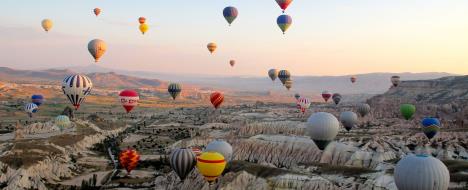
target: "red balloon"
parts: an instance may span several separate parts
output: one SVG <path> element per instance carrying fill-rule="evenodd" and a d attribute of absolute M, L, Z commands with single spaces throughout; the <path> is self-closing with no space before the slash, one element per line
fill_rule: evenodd
<path fill-rule="evenodd" d="M 146 22 L 146 18 L 144 17 L 139 17 L 138 21 L 139 21 L 140 24 L 144 24 Z"/>
<path fill-rule="evenodd" d="M 283 11 L 284 12 L 292 1 L 293 0 L 276 0 L 277 3 Z"/>
<path fill-rule="evenodd" d="M 224 95 L 222 93 L 218 92 L 213 92 L 210 97 L 210 100 L 216 110 L 223 102 L 224 100 Z"/>
<path fill-rule="evenodd" d="M 121 104 L 125 109 L 128 114 L 136 105 L 137 105 L 139 100 L 139 96 L 137 92 L 133 90 L 125 90 L 121 92 L 120 92 L 119 96 Z"/>
<path fill-rule="evenodd" d="M 327 91 L 323 91 L 325 92 L 322 92 L 322 96 L 325 101 L 328 102 L 328 99 L 333 95 Z"/>
<path fill-rule="evenodd" d="M 95 15 L 97 16 L 101 13 L 101 9 L 100 8 L 96 8 L 93 10 Z"/>
<path fill-rule="evenodd" d="M 130 148 L 127 149 L 122 151 L 119 155 L 119 160 L 121 167 L 125 168 L 129 174 L 133 169 L 135 169 L 139 161 L 140 157 L 140 155 L 134 150 Z"/>

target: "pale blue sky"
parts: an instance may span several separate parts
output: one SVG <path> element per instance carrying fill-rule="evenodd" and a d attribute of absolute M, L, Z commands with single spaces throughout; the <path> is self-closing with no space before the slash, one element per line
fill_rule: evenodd
<path fill-rule="evenodd" d="M 0 40 L 4 42 L 0 55 L 0 65 L 18 68 L 41 68 L 86 65 L 93 64 L 86 48 L 88 41 L 94 38 L 99 38 L 107 42 L 109 48 L 99 66 L 133 70 L 152 70 L 158 72 L 171 72 L 204 74 L 249 75 L 264 75 L 269 68 L 288 69 L 295 75 L 335 75 L 374 72 L 418 72 L 435 71 L 468 74 L 468 0 L 294 0 L 286 12 L 293 17 L 293 24 L 284 36 L 276 25 L 276 17 L 282 13 L 274 0 L 239 0 L 235 1 L 205 0 L 196 1 L 188 0 L 148 0 L 144 1 L 130 0 L 2 0 L 0 8 Z M 239 16 L 230 28 L 222 16 L 222 9 L 227 6 L 236 6 L 239 11 Z M 151 28 L 149 32 L 144 36 L 139 33 L 137 20 L 138 16 L 145 16 Z M 40 23 L 43 18 L 51 18 L 54 22 L 54 26 L 48 35 L 41 30 Z M 205 45 L 212 41 L 217 43 L 219 47 L 215 55 L 209 55 Z M 97 19 L 91 11 L 96 7 L 103 9 L 101 14 Z M 228 64 L 230 58 L 238 60 L 236 67 L 230 68 Z"/>

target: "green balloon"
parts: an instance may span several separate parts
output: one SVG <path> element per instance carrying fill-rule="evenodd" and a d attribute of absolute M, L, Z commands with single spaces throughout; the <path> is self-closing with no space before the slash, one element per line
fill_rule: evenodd
<path fill-rule="evenodd" d="M 412 117 L 416 110 L 416 107 L 414 105 L 410 104 L 402 104 L 400 107 L 400 111 L 403 116 L 406 120 L 408 120 Z"/>

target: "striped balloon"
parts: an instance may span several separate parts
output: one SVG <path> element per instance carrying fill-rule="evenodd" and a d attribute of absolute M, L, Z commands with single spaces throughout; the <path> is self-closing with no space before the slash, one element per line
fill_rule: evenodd
<path fill-rule="evenodd" d="M 62 130 L 70 125 L 71 122 L 70 121 L 69 117 L 65 115 L 60 115 L 55 118 L 55 125 L 61 129 L 59 130 Z"/>
<path fill-rule="evenodd" d="M 31 100 L 32 98 L 32 103 L 37 104 L 35 105 L 39 106 L 44 102 L 44 98 L 43 95 L 38 95 L 34 94 L 36 95 L 32 95 Z"/>
<path fill-rule="evenodd" d="M 341 94 L 337 93 L 335 93 L 332 95 L 332 99 L 336 105 L 338 105 L 342 98 Z"/>
<path fill-rule="evenodd" d="M 230 26 L 232 22 L 236 19 L 238 15 L 238 10 L 234 7 L 230 6 L 225 8 L 224 7 L 223 14 L 223 15 L 226 20 L 229 24 Z"/>
<path fill-rule="evenodd" d="M 132 90 L 123 90 L 125 91 L 121 91 L 119 95 L 120 102 L 128 114 L 134 107 L 135 107 L 138 105 L 139 97 L 138 93 L 136 91 Z"/>
<path fill-rule="evenodd" d="M 81 103 L 85 100 L 86 96 L 90 94 L 93 87 L 93 84 L 91 80 L 86 75 L 82 75 L 78 74 L 76 75 L 72 75 L 65 77 L 65 78 L 62 82 L 62 89 L 63 93 L 64 93 L 75 108 L 75 109 L 79 109 Z"/>
<path fill-rule="evenodd" d="M 440 130 L 440 122 L 437 118 L 425 117 L 421 122 L 422 126 L 422 130 L 425 135 L 428 137 L 426 138 L 432 139 Z"/>
<path fill-rule="evenodd" d="M 174 101 L 180 94 L 182 89 L 180 84 L 176 83 L 171 83 L 170 85 L 169 83 L 168 90 L 169 93 L 173 99 Z"/>
<path fill-rule="evenodd" d="M 281 81 L 283 85 L 284 85 L 287 80 L 290 80 L 291 75 L 289 71 L 287 70 L 280 70 L 278 74 L 278 77 Z"/>
<path fill-rule="evenodd" d="M 288 15 L 280 15 L 277 19 L 277 24 L 283 33 L 284 35 L 285 33 L 291 25 L 292 23 L 292 17 Z"/>
<path fill-rule="evenodd" d="M 130 148 L 127 149 L 122 151 L 119 155 L 119 162 L 121 166 L 121 167 L 125 168 L 128 173 L 129 173 L 134 169 L 135 169 L 138 164 L 140 157 L 140 155 L 134 150 Z"/>
<path fill-rule="evenodd" d="M 279 5 L 283 12 L 284 14 L 284 12 L 290 4 L 292 1 L 293 0 L 276 0 L 277 4 Z"/>
<path fill-rule="evenodd" d="M 329 98 L 333 95 L 331 93 L 327 91 L 323 91 L 322 94 L 322 98 L 326 101 L 324 102 L 328 102 Z"/>
<path fill-rule="evenodd" d="M 25 112 L 28 113 L 29 116 L 32 117 L 32 114 L 37 112 L 38 108 L 39 107 L 35 104 L 33 103 L 29 103 L 25 105 L 24 108 Z"/>
<path fill-rule="evenodd" d="M 361 117 L 364 117 L 365 116 L 370 112 L 371 108 L 369 104 L 363 103 L 361 104 L 359 104 L 357 108 L 357 111 Z"/>
<path fill-rule="evenodd" d="M 171 168 L 175 171 L 182 181 L 187 177 L 189 173 L 193 170 L 197 163 L 196 156 L 192 150 L 190 149 L 180 148 L 182 149 L 175 149 L 170 155 L 170 164 Z"/>
<path fill-rule="evenodd" d="M 200 148 L 196 147 L 192 147 L 191 149 L 192 151 L 197 157 L 201 155 L 202 151 Z"/>
<path fill-rule="evenodd" d="M 224 95 L 220 92 L 213 92 L 210 96 L 210 100 L 215 109 L 218 109 L 223 102 L 224 100 Z"/>
<path fill-rule="evenodd" d="M 212 183 L 221 175 L 225 168 L 226 164 L 226 162 L 222 154 L 215 152 L 203 152 L 201 156 L 197 158 L 197 165 L 198 170 L 205 178 L 209 183 Z"/>
<path fill-rule="evenodd" d="M 301 96 L 298 100 L 298 104 L 300 107 L 301 112 L 304 113 L 305 113 L 305 111 L 309 108 L 311 103 L 309 99 L 302 97 Z"/>

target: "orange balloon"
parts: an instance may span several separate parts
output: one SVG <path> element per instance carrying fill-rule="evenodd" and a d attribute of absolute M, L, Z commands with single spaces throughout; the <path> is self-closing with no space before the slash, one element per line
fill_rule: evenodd
<path fill-rule="evenodd" d="M 139 21 L 140 24 L 144 24 L 146 22 L 146 18 L 144 17 L 139 17 L 138 21 Z"/>
<path fill-rule="evenodd" d="M 119 160 L 121 167 L 125 168 L 129 174 L 133 169 L 135 169 L 138 164 L 140 157 L 140 155 L 134 150 L 130 148 L 127 149 L 122 151 L 119 155 Z"/>

